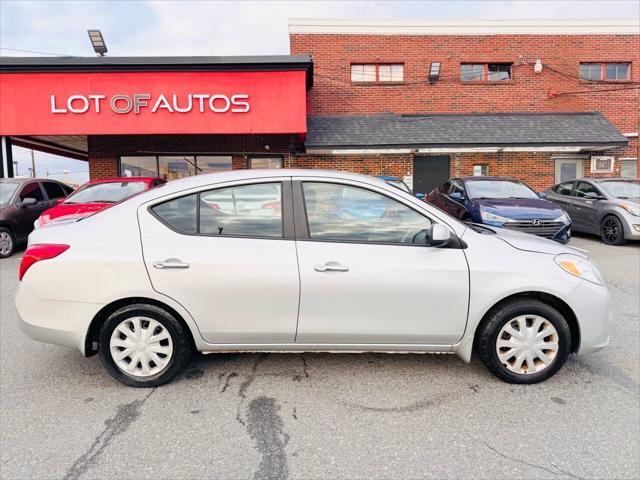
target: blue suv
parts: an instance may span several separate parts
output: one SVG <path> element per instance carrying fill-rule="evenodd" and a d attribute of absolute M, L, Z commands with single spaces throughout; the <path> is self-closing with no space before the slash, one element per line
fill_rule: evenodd
<path fill-rule="evenodd" d="M 546 237 L 561 243 L 566 243 L 570 240 L 571 230 L 571 220 L 565 211 L 553 203 L 543 199 L 525 183 L 514 178 L 482 176 L 484 177 L 464 177 L 454 178 L 441 184 L 426 197 L 425 201 L 464 221 L 484 224 L 491 226 L 507 228 Z"/>

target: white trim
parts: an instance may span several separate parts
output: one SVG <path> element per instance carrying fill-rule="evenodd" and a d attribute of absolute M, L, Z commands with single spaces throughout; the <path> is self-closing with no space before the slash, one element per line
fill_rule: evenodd
<path fill-rule="evenodd" d="M 596 34 L 629 35 L 640 35 L 640 20 L 636 19 L 604 20 L 572 20 L 558 19 L 536 20 L 485 20 L 463 21 L 412 21 L 325 19 L 303 18 L 289 18 L 288 25 L 290 34 L 366 34 L 389 35 L 500 35 L 504 34 L 517 35 L 530 35 L 534 34 L 545 35 L 592 35 Z"/>
<path fill-rule="evenodd" d="M 590 173 L 612 173 L 614 170 L 615 156 L 599 155 L 592 155 L 591 158 Z M 596 166 L 598 160 L 603 160 L 606 159 L 610 161 L 610 167 L 606 169 L 598 169 Z"/>
<path fill-rule="evenodd" d="M 455 153 L 488 153 L 511 152 L 540 152 L 577 153 L 585 151 L 596 151 L 613 148 L 617 146 L 601 146 L 595 147 L 573 146 L 562 146 L 530 147 L 524 146 L 522 147 L 454 147 L 412 148 L 361 148 L 357 149 L 309 148 L 305 152 L 310 155 L 316 154 L 323 155 L 360 155 L 393 154 L 430 153 L 434 154 Z"/>
<path fill-rule="evenodd" d="M 629 133 L 623 133 L 623 137 L 624 136 L 628 138 L 637 138 L 638 136 L 638 132 L 633 132 Z"/>

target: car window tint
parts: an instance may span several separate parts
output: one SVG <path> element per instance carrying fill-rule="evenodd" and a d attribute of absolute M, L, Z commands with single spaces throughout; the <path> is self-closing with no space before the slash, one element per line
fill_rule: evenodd
<path fill-rule="evenodd" d="M 283 237 L 282 202 L 282 190 L 280 182 L 236 186 L 206 191 L 200 194 L 199 210 L 200 226 L 199 232 L 206 235 L 272 237 Z"/>
<path fill-rule="evenodd" d="M 461 195 L 465 194 L 464 193 L 464 189 L 461 183 L 457 181 L 453 180 L 452 182 L 451 180 L 451 187 L 449 193 L 449 194 L 458 193 Z"/>
<path fill-rule="evenodd" d="M 62 187 L 58 184 L 53 182 L 43 182 L 43 186 L 46 192 L 49 199 L 54 199 L 66 197 L 66 194 Z"/>
<path fill-rule="evenodd" d="M 71 194 L 74 190 L 75 189 L 67 185 L 62 184 L 62 187 L 65 192 L 66 196 L 67 195 Z"/>
<path fill-rule="evenodd" d="M 450 182 L 447 181 L 440 185 L 440 187 L 438 187 L 438 192 L 442 194 L 448 194 L 450 186 Z"/>
<path fill-rule="evenodd" d="M 187 234 L 196 234 L 196 213 L 197 193 L 171 200 L 155 206 L 151 209 L 155 214 L 167 224 L 179 232 Z"/>
<path fill-rule="evenodd" d="M 34 198 L 38 202 L 43 201 L 44 197 L 38 182 L 34 182 L 26 185 L 22 189 L 19 197 L 22 202 L 27 198 Z"/>
<path fill-rule="evenodd" d="M 560 195 L 564 195 L 568 196 L 571 195 L 573 185 L 574 181 L 568 181 L 570 182 L 565 182 L 555 186 L 553 189 L 556 194 Z"/>
<path fill-rule="evenodd" d="M 584 197 L 588 193 L 592 193 L 599 196 L 601 195 L 597 188 L 596 188 L 591 184 L 587 182 L 577 182 L 574 195 L 577 197 Z"/>
<path fill-rule="evenodd" d="M 340 184 L 304 182 L 303 189 L 310 238 L 315 240 L 356 242 L 365 243 L 425 244 L 431 233 L 431 223 L 429 219 L 403 204 L 383 195 L 365 189 Z"/>

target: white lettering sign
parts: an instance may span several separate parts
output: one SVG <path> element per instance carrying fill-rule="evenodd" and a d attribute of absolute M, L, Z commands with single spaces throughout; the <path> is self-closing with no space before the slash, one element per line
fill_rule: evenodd
<path fill-rule="evenodd" d="M 106 105 L 116 114 L 127 114 L 131 112 L 137 115 L 149 107 L 152 114 L 161 111 L 172 113 L 188 113 L 192 111 L 203 113 L 209 111 L 215 113 L 246 113 L 250 111 L 249 94 L 236 94 L 229 96 L 222 94 L 208 94 L 198 93 L 183 95 L 173 94 L 167 95 L 161 94 L 154 98 L 149 94 L 117 94 L 108 98 L 103 94 L 91 94 L 87 95 L 75 94 L 59 101 L 55 95 L 50 95 L 50 113 L 63 114 L 69 113 L 80 114 L 89 112 L 100 113 L 102 106 Z"/>

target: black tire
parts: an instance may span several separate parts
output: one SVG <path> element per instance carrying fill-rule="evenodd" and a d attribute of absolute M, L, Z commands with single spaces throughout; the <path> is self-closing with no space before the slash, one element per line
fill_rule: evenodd
<path fill-rule="evenodd" d="M 491 372 L 505 382 L 517 384 L 532 384 L 541 382 L 551 377 L 560 370 L 568 358 L 571 347 L 571 333 L 567 321 L 556 309 L 534 298 L 523 297 L 509 300 L 490 313 L 477 330 L 475 341 L 475 350 L 480 359 Z M 502 364 L 496 351 L 496 344 L 498 335 L 505 324 L 520 315 L 540 315 L 554 326 L 558 334 L 558 350 L 553 360 L 547 367 L 536 373 L 526 374 L 514 373 Z"/>
<path fill-rule="evenodd" d="M 7 258 L 11 256 L 15 252 L 16 244 L 15 237 L 10 229 L 4 227 L 0 227 L 0 241 L 2 241 L 2 237 L 4 237 L 5 241 L 9 242 L 8 249 L 2 249 L 3 245 L 0 244 L 0 258 Z"/>
<path fill-rule="evenodd" d="M 601 239 L 604 243 L 610 245 L 621 245 L 627 242 L 624 237 L 624 228 L 619 218 L 615 215 L 608 215 L 601 221 L 600 232 Z"/>
<path fill-rule="evenodd" d="M 117 310 L 107 318 L 100 331 L 98 340 L 99 348 L 99 355 L 104 366 L 110 375 L 120 382 L 129 386 L 146 388 L 159 386 L 170 381 L 187 366 L 191 358 L 193 350 L 190 332 L 175 318 L 165 310 L 153 305 L 140 303 L 126 306 Z M 150 318 L 160 323 L 170 335 L 173 349 L 169 363 L 159 372 L 154 375 L 143 377 L 134 376 L 125 372 L 118 367 L 111 354 L 110 347 L 110 341 L 113 331 L 125 320 L 138 316 Z"/>

